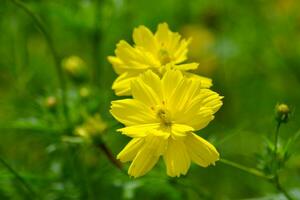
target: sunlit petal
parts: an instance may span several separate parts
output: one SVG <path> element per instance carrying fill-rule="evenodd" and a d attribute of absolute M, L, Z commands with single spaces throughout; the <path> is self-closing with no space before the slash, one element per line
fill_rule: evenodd
<path fill-rule="evenodd" d="M 132 161 L 144 143 L 144 139 L 142 138 L 134 138 L 124 147 L 122 151 L 118 154 L 117 159 L 122 160 L 120 161 L 125 162 Z"/>
<path fill-rule="evenodd" d="M 189 169 L 191 160 L 186 147 L 183 141 L 179 140 L 177 140 L 169 139 L 167 149 L 164 154 L 164 159 L 166 166 L 168 175 L 173 177 L 176 176 L 185 175 Z"/>
<path fill-rule="evenodd" d="M 192 161 L 203 167 L 206 167 L 210 165 L 210 164 L 214 164 L 219 158 L 219 154 L 213 145 L 211 144 L 207 141 L 197 135 L 193 133 L 192 133 L 186 138 L 185 143 L 188 148 L 187 149 Z"/>
<path fill-rule="evenodd" d="M 137 154 L 130 166 L 128 172 L 130 176 L 137 177 L 142 176 L 151 170 L 155 164 L 156 164 L 159 159 L 159 158 L 164 152 L 166 148 L 167 141 L 160 137 L 150 135 L 150 136 L 146 137 L 145 140 L 144 144 L 140 150 Z"/>

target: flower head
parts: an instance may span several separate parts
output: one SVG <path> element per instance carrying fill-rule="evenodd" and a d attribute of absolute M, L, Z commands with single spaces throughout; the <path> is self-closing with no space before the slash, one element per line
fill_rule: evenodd
<path fill-rule="evenodd" d="M 57 106 L 58 102 L 56 97 L 54 96 L 50 96 L 46 98 L 45 102 L 45 106 L 50 110 L 55 110 L 55 109 Z"/>
<path fill-rule="evenodd" d="M 276 119 L 278 122 L 282 122 L 284 123 L 288 122 L 290 111 L 291 113 L 289 106 L 283 103 L 281 104 L 277 104 L 276 107 Z"/>
<path fill-rule="evenodd" d="M 77 56 L 69 56 L 71 57 L 64 58 L 62 62 L 62 66 L 65 71 L 69 77 L 73 80 L 77 82 L 83 82 L 87 77 L 88 73 L 88 69 L 85 62 L 79 57 Z"/>
<path fill-rule="evenodd" d="M 101 114 L 96 114 L 93 116 L 88 117 L 84 123 L 76 128 L 74 131 L 74 134 L 79 136 L 87 140 L 87 141 L 91 141 L 96 138 L 103 134 L 106 129 L 107 129 L 107 126 L 106 121 L 105 123 L 100 115 Z"/>
<path fill-rule="evenodd" d="M 170 68 L 178 69 L 184 71 L 197 69 L 198 63 L 181 64 L 187 59 L 188 45 L 191 40 L 182 39 L 179 34 L 171 31 L 166 23 L 158 24 L 157 32 L 154 35 L 149 29 L 144 26 L 140 26 L 133 31 L 133 40 L 136 45 L 132 46 L 122 39 L 118 44 L 115 52 L 116 56 L 109 56 L 108 58 L 109 62 L 113 65 L 114 69 L 119 76 L 115 81 L 112 87 L 118 96 L 130 95 L 131 93 L 130 83 L 141 73 L 149 69 L 158 74 L 163 74 Z M 203 81 L 202 87 L 211 87 L 211 79 L 200 77 L 197 77 Z"/>
<path fill-rule="evenodd" d="M 119 154 L 118 157 L 122 162 L 132 161 L 131 165 L 128 172 L 131 176 L 137 177 L 145 174 L 152 169 L 161 156 L 163 156 L 168 176 L 179 176 L 182 174 L 186 174 L 192 161 L 201 166 L 206 167 L 218 160 L 219 155 L 214 146 L 193 132 L 202 129 L 214 118 L 214 114 L 222 105 L 221 98 L 218 94 L 208 89 L 202 89 L 200 80 L 187 78 L 179 70 L 169 70 L 161 78 L 156 74 L 149 70 L 134 80 L 131 84 L 133 99 L 125 99 L 112 102 L 111 111 L 112 115 L 127 127 L 119 129 L 123 134 L 133 138 Z"/>

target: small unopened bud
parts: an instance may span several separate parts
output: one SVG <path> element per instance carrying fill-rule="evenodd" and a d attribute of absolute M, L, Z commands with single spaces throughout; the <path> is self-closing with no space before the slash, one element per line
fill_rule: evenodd
<path fill-rule="evenodd" d="M 289 105 L 283 104 L 277 104 L 276 107 L 276 119 L 279 123 L 280 122 L 286 123 L 288 120 L 290 112 L 290 110 L 288 106 Z"/>
<path fill-rule="evenodd" d="M 88 137 L 89 137 L 89 133 L 88 133 L 87 129 L 83 128 L 85 127 L 79 126 L 81 127 L 77 127 L 74 132 L 76 136 L 77 135 L 85 138 Z"/>
<path fill-rule="evenodd" d="M 90 96 L 90 89 L 86 87 L 82 87 L 81 89 L 80 87 L 79 93 L 81 97 L 85 99 L 86 98 Z"/>
<path fill-rule="evenodd" d="M 49 96 L 45 101 L 45 105 L 48 109 L 53 110 L 55 109 L 57 105 L 57 101 L 56 97 L 52 96 Z"/>
<path fill-rule="evenodd" d="M 71 79 L 77 82 L 82 82 L 86 80 L 88 72 L 86 64 L 80 57 L 76 56 L 72 56 L 65 58 L 62 62 L 62 66 L 63 68 Z"/>

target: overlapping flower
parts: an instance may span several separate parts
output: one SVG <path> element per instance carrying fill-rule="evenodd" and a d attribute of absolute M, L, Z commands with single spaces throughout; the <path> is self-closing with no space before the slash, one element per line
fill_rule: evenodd
<path fill-rule="evenodd" d="M 144 26 L 140 26 L 133 31 L 133 40 L 136 45 L 132 46 L 122 39 L 118 44 L 115 52 L 116 56 L 109 56 L 107 60 L 112 64 L 115 71 L 119 76 L 114 82 L 112 88 L 118 96 L 131 95 L 130 83 L 140 74 L 149 69 L 160 75 L 164 73 L 169 69 L 176 69 L 184 71 L 193 70 L 197 69 L 199 63 L 184 63 L 187 59 L 188 45 L 191 40 L 182 39 L 179 34 L 170 31 L 166 22 L 158 25 L 156 33 L 154 34 Z M 200 79 L 202 82 L 202 87 L 208 88 L 212 85 L 210 79 L 186 72 L 186 75 L 190 77 Z"/>
<path fill-rule="evenodd" d="M 163 157 L 166 167 L 168 176 L 178 176 L 186 174 L 192 162 L 204 167 L 215 163 L 219 158 L 219 154 L 213 145 L 193 132 L 203 129 L 214 117 L 214 113 L 218 111 L 222 104 L 222 97 L 208 88 L 211 80 L 195 75 L 184 72 L 195 68 L 199 65 L 195 63 L 181 64 L 186 58 L 188 41 L 180 38 L 179 34 L 171 32 L 166 23 L 158 25 L 158 30 L 154 35 L 146 28 L 142 26 L 135 30 L 133 36 L 136 46 L 132 47 L 124 41 L 119 42 L 116 52 L 117 56 L 108 58 L 113 64 L 116 71 L 120 75 L 114 83 L 113 88 L 117 95 L 131 94 L 132 98 L 117 100 L 112 102 L 111 111 L 112 115 L 126 127 L 117 130 L 132 138 L 123 150 L 119 153 L 118 158 L 123 162 L 132 161 L 128 171 L 129 175 L 136 177 L 144 175 L 151 170 L 158 161 L 160 157 Z"/>

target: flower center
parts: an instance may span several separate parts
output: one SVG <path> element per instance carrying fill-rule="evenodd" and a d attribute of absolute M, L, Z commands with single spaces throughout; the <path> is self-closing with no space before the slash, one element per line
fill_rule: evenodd
<path fill-rule="evenodd" d="M 161 49 L 159 50 L 159 54 L 158 56 L 160 61 L 162 65 L 164 65 L 170 62 L 171 60 L 171 58 L 167 50 L 163 49 Z"/>
<path fill-rule="evenodd" d="M 161 121 L 161 125 L 163 125 L 165 127 L 170 127 L 172 125 L 170 114 L 167 110 L 163 109 L 159 109 L 157 112 L 157 116 L 160 120 Z"/>

